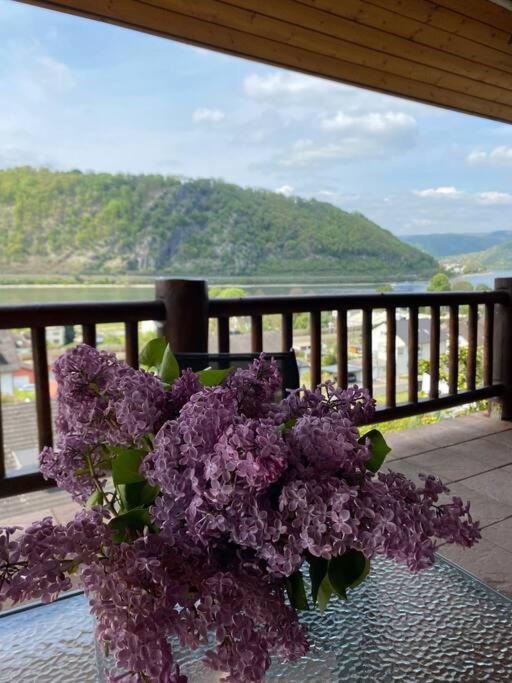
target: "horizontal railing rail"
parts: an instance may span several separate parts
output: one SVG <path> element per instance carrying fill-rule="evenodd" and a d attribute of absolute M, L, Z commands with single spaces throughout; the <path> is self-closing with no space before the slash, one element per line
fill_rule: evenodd
<path fill-rule="evenodd" d="M 81 325 L 83 342 L 96 346 L 96 324 L 119 322 L 125 325 L 125 359 L 134 368 L 138 363 L 138 322 L 146 320 L 161 321 L 160 329 L 176 352 L 204 352 L 208 350 L 210 320 L 216 320 L 218 352 L 229 353 L 232 344 L 231 321 L 236 318 L 249 319 L 249 352 L 266 351 L 265 316 L 280 316 L 281 351 L 289 351 L 294 345 L 297 335 L 294 325 L 294 315 L 306 313 L 309 317 L 309 345 L 308 368 L 312 387 L 321 382 L 323 374 L 322 365 L 324 330 L 322 312 L 334 312 L 335 328 L 329 332 L 335 338 L 336 380 L 339 386 L 346 387 L 349 383 L 349 331 L 352 324 L 351 312 L 359 310 L 361 384 L 374 392 L 374 312 L 381 311 L 381 325 L 385 325 L 385 366 L 383 395 L 379 402 L 375 422 L 391 420 L 449 408 L 500 396 L 505 419 L 512 419 L 512 365 L 510 359 L 512 344 L 512 280 L 497 280 L 495 290 L 482 292 L 401 293 L 310 296 L 251 297 L 236 299 L 208 299 L 206 280 L 161 279 L 156 282 L 156 299 L 151 301 L 66 303 L 19 306 L 0 306 L 0 329 L 30 328 L 34 369 L 39 449 L 53 443 L 48 360 L 45 328 L 50 326 Z M 34 468 L 6 472 L 0 410 L 0 496 L 23 493 L 50 486 Z M 404 392 L 397 391 L 397 316 L 407 321 L 407 374 Z M 420 318 L 425 332 L 424 318 L 428 318 L 430 388 L 427 396 L 422 396 L 419 384 Z M 467 357 L 462 387 L 459 363 L 461 319 L 467 326 Z M 447 349 L 448 369 L 445 391 L 440 391 L 442 347 Z M 478 377 L 477 359 L 481 356 L 481 371 Z M 397 400 L 405 392 L 407 400 Z"/>
<path fill-rule="evenodd" d="M 230 299 L 213 299 L 209 301 L 209 316 L 213 318 L 239 316 L 249 316 L 254 314 L 265 315 L 279 314 L 284 312 L 295 313 L 314 311 L 324 311 L 341 309 L 352 310 L 418 307 L 478 304 L 495 303 L 508 303 L 508 297 L 506 292 L 496 291 L 486 292 L 460 292 L 356 294 L 319 296 L 313 295 L 303 296 L 253 297 Z"/>
<path fill-rule="evenodd" d="M 114 322 L 131 322 L 147 320 L 163 320 L 165 316 L 165 307 L 162 301 L 154 300 L 147 301 L 54 303 L 22 305 L 18 306 L 8 305 L 0 306 L 0 329 L 73 325 L 89 325 Z"/>

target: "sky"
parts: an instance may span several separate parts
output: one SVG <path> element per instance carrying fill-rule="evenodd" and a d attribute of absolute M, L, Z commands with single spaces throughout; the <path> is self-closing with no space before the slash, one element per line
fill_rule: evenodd
<path fill-rule="evenodd" d="M 132 31 L 6 0 L 0 0 L 0 168 L 28 165 L 53 169 L 155 174 L 215 178 L 249 187 L 263 188 L 287 195 L 326 201 L 348 211 L 359 211 L 395 234 L 454 232 L 483 232 L 512 228 L 512 126 L 416 103 L 216 53 Z"/>

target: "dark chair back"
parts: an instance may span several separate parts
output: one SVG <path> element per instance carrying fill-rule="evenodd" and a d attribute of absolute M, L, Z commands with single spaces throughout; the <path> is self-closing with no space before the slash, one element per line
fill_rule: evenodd
<path fill-rule="evenodd" d="M 176 353 L 175 355 L 181 369 L 190 368 L 194 371 L 198 371 L 208 367 L 215 369 L 224 369 L 230 367 L 241 368 L 245 368 L 255 359 L 259 357 L 260 353 Z M 283 396 L 287 394 L 289 390 L 298 388 L 300 385 L 300 380 L 298 367 L 295 352 L 292 350 L 288 352 L 267 353 L 267 355 L 275 360 L 281 373 L 282 381 L 282 388 Z"/>

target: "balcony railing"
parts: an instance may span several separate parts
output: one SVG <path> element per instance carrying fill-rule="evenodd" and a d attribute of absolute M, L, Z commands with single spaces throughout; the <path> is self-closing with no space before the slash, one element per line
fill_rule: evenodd
<path fill-rule="evenodd" d="M 322 335 L 321 314 L 325 311 L 336 312 L 337 383 L 344 388 L 348 383 L 349 345 L 348 313 L 361 310 L 361 339 L 362 385 L 373 391 L 372 315 L 374 311 L 385 311 L 386 339 L 386 364 L 385 399 L 378 409 L 375 421 L 383 421 L 430 412 L 494 397 L 501 397 L 503 419 L 512 419 L 512 279 L 497 279 L 495 290 L 487 292 L 403 293 L 321 296 L 252 297 L 237 299 L 209 299 L 206 280 L 161 279 L 156 282 L 156 297 L 154 301 L 0 306 L 0 329 L 31 328 L 39 449 L 53 443 L 46 332 L 48 326 L 82 325 L 83 342 L 96 346 L 96 324 L 122 322 L 125 327 L 125 359 L 131 366 L 138 367 L 138 322 L 147 320 L 160 321 L 162 331 L 176 352 L 200 352 L 208 350 L 209 320 L 217 320 L 218 351 L 230 352 L 230 319 L 239 316 L 250 319 L 251 352 L 264 351 L 263 319 L 265 315 L 281 316 L 281 349 L 287 352 L 294 344 L 293 315 L 299 313 L 309 313 L 310 354 L 310 380 L 313 387 L 322 379 Z M 27 492 L 51 486 L 36 470 L 6 471 L 0 411 L 0 497 Z M 397 311 L 405 310 L 408 321 L 407 348 L 408 364 L 407 401 L 397 402 L 396 363 L 396 345 Z M 418 315 L 424 309 L 430 314 L 429 366 L 431 382 L 428 397 L 420 398 L 418 382 Z M 441 322 L 447 310 L 448 358 L 448 392 L 439 395 Z M 462 306 L 467 320 L 467 354 L 465 387 L 459 388 L 459 326 Z M 483 318 L 483 356 L 482 381 L 477 385 L 478 324 L 481 313 Z"/>

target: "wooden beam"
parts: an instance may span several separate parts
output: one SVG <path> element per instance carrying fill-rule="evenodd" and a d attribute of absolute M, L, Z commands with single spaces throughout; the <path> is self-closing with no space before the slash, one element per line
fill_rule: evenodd
<path fill-rule="evenodd" d="M 373 27 L 371 41 L 360 30 L 369 28 L 351 19 L 348 24 L 359 31 L 356 39 L 346 23 L 336 25 L 337 36 L 329 26 L 336 18 L 346 20 L 340 14 L 361 5 L 361 0 L 347 0 L 341 3 L 330 0 L 283 0 L 278 3 L 260 3 L 257 12 L 246 8 L 255 4 L 250 0 L 196 0 L 192 3 L 181 0 L 123 0 L 115 3 L 96 0 L 22 0 L 30 3 L 93 18 L 232 54 L 379 91 L 512 123 L 512 87 L 504 77 L 504 72 L 512 72 L 512 58 L 503 52 L 454 35 L 436 48 L 446 61 L 445 69 L 414 60 L 433 61 L 433 53 L 411 35 L 406 40 L 411 49 L 407 51 L 394 47 L 391 39 L 403 38 Z M 315 29 L 268 15 L 269 11 L 282 12 L 284 7 L 295 10 L 297 21 L 304 23 L 303 14 L 308 8 L 317 12 L 316 20 L 323 23 L 323 33 L 318 22 Z M 463 41 L 468 48 L 464 57 L 443 51 L 443 44 L 455 52 L 462 43 L 456 41 Z M 323 15 L 328 8 L 328 22 Z M 487 5 L 487 0 L 474 0 Z M 436 34 L 443 33 L 434 27 Z"/>
<path fill-rule="evenodd" d="M 360 25 L 360 29 L 372 27 L 388 35 L 388 46 L 390 39 L 401 37 L 410 41 L 408 52 L 401 54 L 414 59 L 419 45 L 428 46 L 438 51 L 439 57 L 444 59 L 445 68 L 451 69 L 453 63 L 458 63 L 456 57 L 473 62 L 475 66 L 486 65 L 494 69 L 512 73 L 512 50 L 504 51 L 495 49 L 492 41 L 485 45 L 427 24 L 413 20 L 402 14 L 383 9 L 379 6 L 369 4 L 364 0 L 315 0 L 296 0 L 300 4 L 311 6 L 331 13 L 335 16 L 342 17 Z M 508 26 L 512 32 L 512 14 L 511 12 Z M 372 42 L 379 37 L 373 33 Z"/>
<path fill-rule="evenodd" d="M 503 27 L 508 25 L 503 23 L 497 28 L 483 23 L 479 20 L 473 19 L 449 8 L 441 6 L 438 2 L 431 0 L 367 0 L 368 5 L 374 5 L 393 12 L 399 16 L 404 16 L 435 27 L 447 32 L 452 33 L 485 45 L 491 44 L 496 50 L 501 50 L 508 54 L 510 50 L 510 32 Z"/>
<path fill-rule="evenodd" d="M 512 12 L 489 0 L 436 0 L 436 4 L 442 7 L 456 11 L 467 17 L 478 21 L 494 28 L 502 29 L 509 26 L 512 21 Z"/>
<path fill-rule="evenodd" d="M 399 16 L 389 12 L 374 23 L 377 28 L 364 24 L 364 17 L 373 16 L 382 10 L 374 6 L 371 16 L 363 0 L 344 0 L 343 4 L 328 0 L 281 0 L 277 3 L 262 3 L 258 0 L 196 0 L 195 10 L 201 13 L 201 17 L 210 21 L 218 20 L 219 6 L 229 4 L 232 8 L 228 21 L 230 27 L 247 31 L 322 54 L 380 70 L 424 83 L 428 83 L 491 100 L 510 104 L 512 100 L 512 49 L 507 54 L 497 53 L 506 70 L 484 65 L 474 57 L 472 61 L 459 55 L 459 46 L 450 44 L 451 35 L 433 28 L 438 40 L 432 39 L 430 44 L 423 42 L 418 34 L 425 25 L 406 19 L 410 24 L 397 36 Z M 185 5 L 187 0 L 172 0 L 173 4 Z M 477 49 L 488 51 L 481 44 L 472 43 Z M 249 15 L 240 14 L 240 6 L 249 11 Z M 361 7 L 366 8 L 361 16 L 356 10 Z M 448 56 L 442 45 L 450 48 Z M 324 8 L 335 8 L 334 14 Z M 165 0 L 149 0 L 161 4 Z"/>

